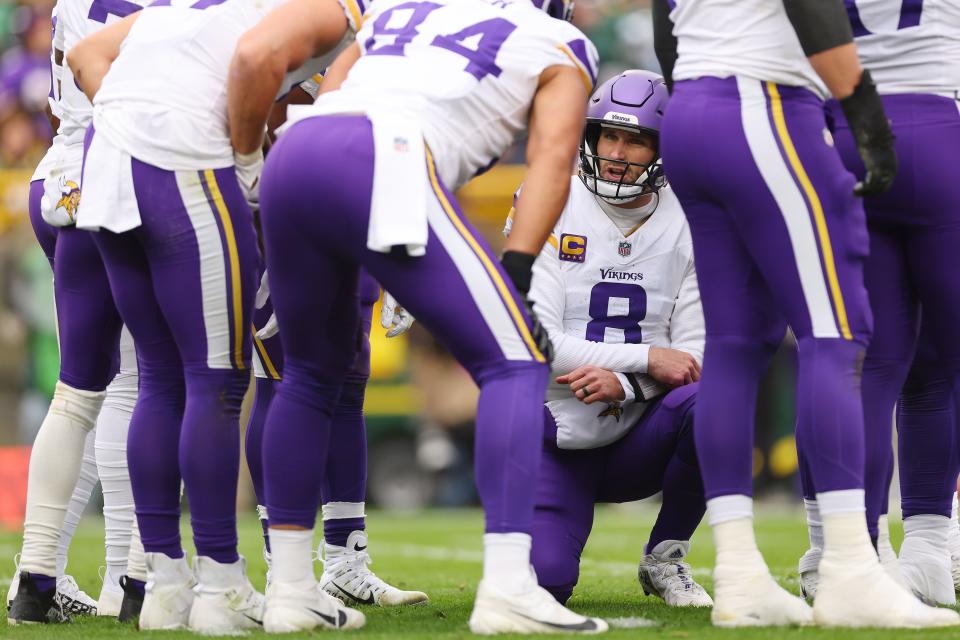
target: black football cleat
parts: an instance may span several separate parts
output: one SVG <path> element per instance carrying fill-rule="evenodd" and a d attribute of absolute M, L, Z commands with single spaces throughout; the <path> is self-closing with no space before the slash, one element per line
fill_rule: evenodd
<path fill-rule="evenodd" d="M 120 579 L 119 583 L 124 593 L 118 618 L 119 622 L 124 623 L 137 623 L 139 619 L 143 603 L 144 595 L 128 576 L 124 575 Z"/>
<path fill-rule="evenodd" d="M 8 612 L 8 624 L 12 625 L 27 624 L 40 624 L 64 622 L 69 622 L 69 618 L 60 608 L 56 601 L 56 588 L 46 592 L 40 592 L 31 574 L 22 571 L 17 592 Z"/>

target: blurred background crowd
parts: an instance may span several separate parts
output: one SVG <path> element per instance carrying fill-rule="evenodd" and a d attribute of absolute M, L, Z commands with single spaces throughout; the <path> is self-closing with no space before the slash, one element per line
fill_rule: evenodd
<path fill-rule="evenodd" d="M 28 186 L 33 169 L 53 136 L 45 115 L 50 82 L 51 0 L 0 0 L 0 524 L 3 520 L 4 502 L 17 502 L 25 466 L 3 463 L 3 447 L 29 446 L 46 410 L 59 371 L 50 269 L 32 235 L 26 213 Z M 373 337 L 373 376 L 367 398 L 370 461 L 369 500 L 382 506 L 410 508 L 431 504 L 458 506 L 476 501 L 472 472 L 472 426 L 477 393 L 467 374 L 417 325 L 408 335 L 387 341 L 378 330 Z M 601 81 L 627 68 L 659 69 L 654 54 L 648 0 L 577 0 L 575 22 L 597 45 L 602 62 Z M 761 393 L 755 471 L 768 490 L 792 490 L 797 461 L 793 444 L 792 350 L 783 348 Z M 468 214 L 495 247 L 502 243 L 501 229 L 513 192 L 522 180 L 522 159 L 522 146 L 499 166 L 461 191 L 460 200 Z"/>

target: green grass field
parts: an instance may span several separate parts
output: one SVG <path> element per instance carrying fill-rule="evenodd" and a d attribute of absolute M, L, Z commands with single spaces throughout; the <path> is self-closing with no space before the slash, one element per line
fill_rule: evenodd
<path fill-rule="evenodd" d="M 359 638 L 401 640 L 469 637 L 466 623 L 481 570 L 481 515 L 478 510 L 432 511 L 405 515 L 373 512 L 367 521 L 374 569 L 380 576 L 397 585 L 427 591 L 431 600 L 429 605 L 399 610 L 367 608 L 367 627 L 350 633 Z M 721 630 L 710 627 L 708 611 L 671 610 L 655 598 L 643 596 L 636 578 L 636 565 L 655 513 L 643 506 L 637 509 L 600 509 L 583 561 L 581 579 L 570 605 L 578 611 L 607 618 L 615 626 L 607 636 L 614 638 L 792 638 L 817 639 L 929 637 L 960 638 L 960 631 L 903 632 L 859 631 L 807 628 L 740 630 Z M 759 543 L 775 576 L 791 591 L 797 588 L 796 561 L 807 545 L 801 512 L 761 508 L 757 526 Z M 83 619 L 57 627 L 8 627 L 0 624 L 0 638 L 89 639 L 130 637 L 138 632 L 132 627 L 123 627 L 111 619 Z M 97 570 L 103 559 L 102 522 L 92 519 L 84 523 L 73 544 L 69 570 L 94 598 L 101 588 Z M 251 579 L 261 589 L 266 568 L 261 558 L 259 524 L 252 516 L 241 519 L 241 550 L 249 560 Z M 713 552 L 709 530 L 704 525 L 694 539 L 690 560 L 697 578 L 710 590 Z M 5 593 L 13 568 L 12 558 L 21 544 L 18 534 L 0 534 L 0 586 Z M 156 638 L 193 638 L 185 632 L 153 633 Z M 897 547 L 901 532 L 897 522 L 892 533 Z M 316 634 L 286 636 L 291 638 L 310 637 Z"/>

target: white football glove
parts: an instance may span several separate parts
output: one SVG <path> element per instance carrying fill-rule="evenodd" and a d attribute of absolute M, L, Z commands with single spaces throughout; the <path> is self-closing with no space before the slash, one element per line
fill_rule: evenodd
<path fill-rule="evenodd" d="M 243 194 L 251 209 L 259 209 L 259 182 L 264 163 L 264 158 L 262 148 L 247 154 L 235 153 L 235 171 Z"/>
<path fill-rule="evenodd" d="M 261 280 L 260 286 L 255 296 L 255 309 L 262 309 L 266 304 L 269 299 L 270 291 L 267 271 L 264 271 Z M 278 332 L 278 324 L 274 312 L 269 318 L 267 322 L 261 329 L 256 332 L 256 336 L 261 340 L 265 340 L 277 334 Z"/>
<path fill-rule="evenodd" d="M 386 338 L 392 338 L 400 335 L 406 332 L 412 325 L 415 317 L 402 307 L 398 305 L 396 300 L 385 290 L 382 303 L 380 323 L 383 328 L 388 330 L 386 334 Z"/>
<path fill-rule="evenodd" d="M 278 333 L 279 329 L 275 313 L 272 313 L 266 324 L 261 329 L 257 331 L 256 336 L 261 340 L 265 340 L 274 336 Z"/>
<path fill-rule="evenodd" d="M 265 270 L 261 278 L 261 282 L 258 290 L 255 296 L 255 309 L 262 309 L 266 304 L 269 299 L 270 293 L 267 270 Z"/>

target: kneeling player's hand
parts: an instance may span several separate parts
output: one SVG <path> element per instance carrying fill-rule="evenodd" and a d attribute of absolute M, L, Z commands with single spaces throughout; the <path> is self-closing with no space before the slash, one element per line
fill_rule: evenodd
<path fill-rule="evenodd" d="M 701 366 L 694 357 L 687 353 L 679 350 L 651 346 L 649 350 L 647 373 L 656 380 L 672 386 L 680 386 L 698 381 L 701 373 Z"/>
<path fill-rule="evenodd" d="M 558 376 L 555 381 L 559 384 L 568 384 L 575 397 L 587 405 L 595 402 L 611 403 L 625 401 L 626 394 L 617 376 L 611 371 L 597 367 L 586 365 L 578 368 L 565 375 Z"/>

